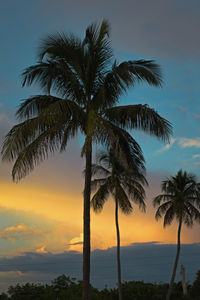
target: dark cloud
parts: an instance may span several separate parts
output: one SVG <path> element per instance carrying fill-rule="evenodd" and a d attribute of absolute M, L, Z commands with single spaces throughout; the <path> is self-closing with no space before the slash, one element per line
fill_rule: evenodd
<path fill-rule="evenodd" d="M 146 282 L 168 282 L 170 277 L 175 256 L 176 250 L 176 245 L 170 244 L 159 244 L 156 242 L 148 243 L 137 243 L 127 246 L 121 248 L 122 272 L 122 277 L 124 281 L 139 280 L 143 280 Z M 34 281 L 34 277 L 42 282 L 46 282 L 63 273 L 81 280 L 82 264 L 82 255 L 74 251 L 57 254 L 47 253 L 46 254 L 32 253 L 26 253 L 22 256 L 14 257 L 9 259 L 3 258 L 0 261 L 0 274 L 9 272 L 12 280 L 12 272 L 17 272 L 23 275 L 23 282 Z M 99 288 L 103 288 L 106 284 L 109 287 L 115 286 L 116 282 L 116 247 L 105 250 L 96 250 L 92 252 L 91 267 L 91 280 L 93 285 Z M 200 243 L 194 244 L 186 244 L 182 245 L 180 260 L 180 264 L 183 264 L 186 270 L 186 280 L 192 282 L 198 269 L 200 269 L 199 258 Z M 176 280 L 180 280 L 180 265 L 178 265 Z M 46 281 L 44 279 L 44 273 L 46 273 Z"/>
<path fill-rule="evenodd" d="M 153 0 L 150 1 L 146 0 L 136 1 L 138 0 L 126 0 L 122 2 L 121 0 L 113 0 L 109 1 L 103 0 L 98 2 L 89 0 L 84 1 L 76 0 L 69 4 L 69 1 L 57 0 L 59 1 L 50 1 L 47 10 L 45 5 L 44 7 L 46 11 L 41 12 L 48 17 L 54 17 L 54 27 L 64 25 L 71 28 L 76 19 L 74 26 L 80 30 L 84 27 L 91 21 L 100 20 L 105 17 L 110 20 L 112 27 L 112 39 L 115 46 L 125 51 L 137 53 L 144 55 L 149 55 L 155 57 L 175 59 L 184 59 L 191 60 L 191 56 L 200 59 L 200 42 L 199 35 L 200 19 L 199 15 L 200 7 L 200 2 L 196 0 L 186 1 L 188 0 L 171 0 L 167 1 Z M 66 15 L 68 16 L 66 24 L 66 20 Z"/>
<path fill-rule="evenodd" d="M 162 0 L 127 0 L 123 1 L 119 0 L 101 1 L 83 0 L 66 1 L 68 0 L 42 0 L 31 3 L 24 0 L 20 0 L 20 6 L 12 2 L 14 1 L 6 1 L 6 4 L 2 4 L 1 15 L 1 21 L 6 29 L 4 34 L 6 39 L 9 38 L 8 32 L 12 34 L 14 24 L 16 33 L 14 37 L 14 41 L 19 40 L 18 44 L 23 44 L 24 49 L 33 52 L 33 48 L 39 37 L 48 32 L 64 30 L 83 33 L 86 26 L 93 21 L 99 21 L 105 18 L 110 20 L 112 27 L 112 38 L 114 46 L 124 51 L 137 53 L 141 55 L 154 57 L 186 60 L 189 61 L 200 58 L 200 41 L 199 37 L 200 17 L 200 2 L 197 0 L 170 0 L 166 1 Z M 13 39 L 6 44 L 2 46 L 6 56 L 11 54 Z M 29 45 L 24 45 L 24 41 L 31 36 L 31 48 L 32 49 L 28 49 Z M 17 54 L 23 57 L 23 51 L 19 50 Z M 19 66 L 19 73 L 23 67 Z M 26 14 L 22 13 L 26 10 Z M 9 22 L 14 22 L 13 25 Z M 16 20 L 18 25 L 16 26 Z"/>

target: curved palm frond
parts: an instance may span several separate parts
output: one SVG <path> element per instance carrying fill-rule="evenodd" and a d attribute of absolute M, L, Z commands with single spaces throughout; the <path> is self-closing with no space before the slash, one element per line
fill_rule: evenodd
<path fill-rule="evenodd" d="M 116 201 L 117 201 L 122 212 L 127 215 L 131 213 L 133 209 L 130 201 L 129 200 L 127 195 L 125 191 L 120 184 L 120 182 L 119 182 L 115 184 L 115 191 L 114 196 Z"/>
<path fill-rule="evenodd" d="M 93 196 L 91 200 L 91 205 L 95 212 L 99 213 L 100 212 L 101 212 L 105 203 L 108 199 L 109 194 L 112 189 L 111 185 L 110 178 L 107 178 L 106 182 L 101 185 L 100 186 L 97 191 Z"/>
<path fill-rule="evenodd" d="M 91 191 L 93 192 L 97 191 L 97 190 L 100 186 L 105 184 L 108 179 L 109 181 L 108 177 L 104 177 L 104 178 L 93 179 L 91 182 Z"/>
<path fill-rule="evenodd" d="M 97 174 L 101 176 L 106 176 L 104 177 L 111 175 L 111 172 L 107 169 L 101 165 L 95 164 L 93 164 L 92 167 L 92 175 L 95 176 Z"/>
<path fill-rule="evenodd" d="M 161 218 L 162 218 L 162 217 L 172 205 L 172 201 L 170 201 L 172 200 L 168 201 L 159 206 L 157 210 L 155 215 L 155 219 L 157 220 Z"/>
<path fill-rule="evenodd" d="M 121 106 L 113 107 L 104 111 L 104 114 L 106 118 L 117 126 L 124 128 L 135 129 L 139 129 L 145 132 L 155 136 L 165 141 L 169 141 L 169 137 L 172 132 L 172 128 L 170 124 L 167 120 L 163 118 L 154 110 L 148 107 L 148 105 L 128 105 L 126 106 Z"/>
<path fill-rule="evenodd" d="M 94 23 L 87 27 L 86 32 L 85 38 L 82 44 L 87 47 L 87 51 L 85 53 L 87 61 L 86 72 L 86 83 L 87 81 L 86 90 L 90 95 L 94 95 L 98 86 L 106 71 L 110 64 L 113 54 L 108 37 L 109 36 L 110 26 L 107 20 L 103 20 L 100 26 L 96 23 Z"/>
<path fill-rule="evenodd" d="M 38 58 L 40 62 L 45 61 L 43 62 L 64 60 L 68 66 L 71 66 L 71 68 L 75 73 L 79 75 L 81 79 L 84 74 L 84 67 L 83 69 L 84 63 L 83 65 L 84 59 L 84 48 L 82 47 L 82 43 L 81 39 L 74 35 L 72 34 L 58 33 L 53 35 L 53 34 L 48 36 L 47 38 L 43 39 L 38 50 Z"/>
<path fill-rule="evenodd" d="M 159 66 L 152 60 L 140 60 L 136 61 L 126 61 L 121 63 L 117 66 L 116 60 L 112 66 L 112 70 L 107 72 L 107 74 L 100 79 L 98 88 L 94 96 L 93 106 L 103 111 L 107 108 L 111 107 L 118 102 L 119 97 L 124 93 L 125 93 L 130 86 L 134 86 L 136 82 L 145 81 L 151 85 L 160 86 L 162 81 L 161 76 L 161 72 Z"/>
<path fill-rule="evenodd" d="M 166 227 L 166 226 L 171 224 L 175 216 L 175 212 L 174 211 L 173 206 L 170 206 L 167 210 L 164 216 L 164 221 L 163 226 Z"/>
<path fill-rule="evenodd" d="M 37 137 L 31 142 L 25 146 L 23 148 L 18 154 L 12 172 L 13 181 L 17 181 L 24 177 L 33 170 L 36 165 L 48 158 L 49 153 L 52 153 L 59 149 L 59 145 L 61 142 L 62 138 L 63 122 L 60 122 L 51 127 L 47 129 Z"/>
<path fill-rule="evenodd" d="M 95 132 L 93 132 L 93 138 L 94 142 L 95 140 L 100 142 L 104 145 L 109 148 L 115 148 L 118 153 L 119 159 L 121 159 L 129 166 L 133 169 L 136 166 L 142 170 L 145 170 L 144 163 L 144 159 L 141 148 L 140 147 L 138 143 L 132 137 L 128 132 L 116 126 L 110 122 L 98 116 L 96 120 Z"/>
<path fill-rule="evenodd" d="M 22 74 L 23 79 L 22 86 L 28 85 L 29 86 L 34 83 L 38 83 L 45 93 L 49 94 L 52 89 L 56 94 L 57 94 L 64 98 L 68 98 L 80 104 L 84 104 L 85 100 L 85 96 L 83 84 L 81 82 L 79 77 L 71 68 L 65 61 L 60 59 L 59 61 L 50 61 L 46 63 L 41 63 L 30 67 L 24 70 Z"/>

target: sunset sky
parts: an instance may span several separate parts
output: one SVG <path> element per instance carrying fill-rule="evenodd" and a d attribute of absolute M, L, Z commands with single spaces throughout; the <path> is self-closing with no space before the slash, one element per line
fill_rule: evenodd
<path fill-rule="evenodd" d="M 124 247 L 136 243 L 145 243 L 155 241 L 164 244 L 172 244 L 176 242 L 177 223 L 163 230 L 162 221 L 156 222 L 154 218 L 155 212 L 151 204 L 152 199 L 160 192 L 160 183 L 168 176 L 173 175 L 180 169 L 195 173 L 200 180 L 200 40 L 199 36 L 200 20 L 200 2 L 196 0 L 140 0 L 109 1 L 81 0 L 37 0 L 33 1 L 21 0 L 0 0 L 0 11 L 1 60 L 0 67 L 0 131 L 1 141 L 10 128 L 16 123 L 14 114 L 21 100 L 42 93 L 37 86 L 22 89 L 20 75 L 24 68 L 36 63 L 37 48 L 41 40 L 49 34 L 57 32 L 72 32 L 83 38 L 85 28 L 92 22 L 100 22 L 104 17 L 111 22 L 111 39 L 117 61 L 140 59 L 155 59 L 161 66 L 163 74 L 163 88 L 154 88 L 143 84 L 136 86 L 121 98 L 121 104 L 147 104 L 172 123 L 174 132 L 169 145 L 138 131 L 132 133 L 141 146 L 145 157 L 149 184 L 146 201 L 147 205 L 147 213 L 143 214 L 136 208 L 131 216 L 120 215 L 121 242 Z M 0 174 L 0 278 L 12 278 L 12 283 L 19 280 L 23 273 L 20 269 L 1 270 L 1 263 L 18 257 L 26 257 L 27 253 L 46 255 L 59 255 L 69 250 L 81 251 L 82 231 L 82 198 L 84 161 L 80 158 L 81 137 L 71 142 L 65 154 L 57 153 L 38 167 L 28 176 L 17 184 L 12 182 L 11 177 L 12 164 L 1 163 Z M 116 245 L 113 204 L 111 200 L 106 204 L 103 213 L 96 215 L 92 212 L 92 248 L 105 250 Z M 182 243 L 200 243 L 199 233 L 200 225 L 195 225 L 192 230 L 183 228 Z M 99 146 L 94 146 L 96 152 Z"/>

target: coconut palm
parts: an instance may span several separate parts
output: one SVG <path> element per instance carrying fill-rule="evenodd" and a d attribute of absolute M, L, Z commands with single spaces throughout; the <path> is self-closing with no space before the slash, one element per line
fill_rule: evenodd
<path fill-rule="evenodd" d="M 178 223 L 177 244 L 177 250 L 171 278 L 167 295 L 165 300 L 169 300 L 171 295 L 177 267 L 180 252 L 181 238 L 180 240 L 182 224 L 184 224 L 188 227 L 192 227 L 194 222 L 195 221 L 200 222 L 200 183 L 197 182 L 195 175 L 179 170 L 176 176 L 173 176 L 162 182 L 161 188 L 163 193 L 154 198 L 153 203 L 154 207 L 158 207 L 155 216 L 156 220 L 158 220 L 164 216 L 164 227 L 171 224 L 174 219 L 176 219 Z"/>
<path fill-rule="evenodd" d="M 121 279 L 120 247 L 120 236 L 118 216 L 118 212 L 119 208 L 126 215 L 130 214 L 132 210 L 131 200 L 138 205 L 141 210 L 145 212 L 145 205 L 144 201 L 145 195 L 145 191 L 143 187 L 147 182 L 144 175 L 145 168 L 144 167 L 144 161 L 142 153 L 138 162 L 138 154 L 133 152 L 133 169 L 128 167 L 125 158 L 121 157 L 119 151 L 116 151 L 116 148 L 111 148 L 109 152 L 101 153 L 98 157 L 98 164 L 92 165 L 92 170 L 93 176 L 98 178 L 93 179 L 91 183 L 91 188 L 95 193 L 92 198 L 91 204 L 95 212 L 101 212 L 105 203 L 111 195 L 115 202 L 115 220 L 117 239 L 117 257 L 118 279 L 118 290 L 119 300 L 122 300 Z M 139 145 L 135 142 L 137 146 L 136 152 L 141 152 Z"/>
<path fill-rule="evenodd" d="M 48 36 L 40 45 L 37 64 L 29 67 L 23 72 L 23 86 L 38 83 L 44 94 L 31 97 L 22 102 L 16 114 L 20 123 L 12 128 L 5 138 L 2 150 L 3 160 L 14 161 L 12 176 L 14 181 L 18 181 L 29 173 L 51 153 L 65 150 L 70 139 L 81 133 L 85 138 L 82 153 L 85 159 L 84 208 L 83 234 L 84 238 L 83 245 L 83 300 L 89 299 L 90 257 L 90 193 L 92 153 L 92 146 L 94 142 L 102 143 L 107 146 L 114 142 L 118 142 L 126 149 L 125 145 L 132 143 L 131 136 L 124 130 L 129 129 L 140 129 L 163 140 L 168 140 L 171 130 L 170 124 L 157 113 L 146 105 L 139 105 L 117 106 L 120 96 L 136 83 L 144 81 L 151 85 L 161 86 L 161 75 L 159 66 L 150 60 L 126 61 L 119 64 L 113 60 L 113 54 L 109 39 L 110 25 L 104 19 L 101 24 L 91 24 L 87 29 L 83 40 L 72 34 L 66 35 L 62 33 Z"/>

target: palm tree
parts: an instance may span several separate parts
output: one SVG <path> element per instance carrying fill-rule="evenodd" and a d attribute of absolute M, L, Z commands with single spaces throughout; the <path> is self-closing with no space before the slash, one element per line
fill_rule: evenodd
<path fill-rule="evenodd" d="M 48 36 L 40 45 L 37 64 L 29 67 L 23 72 L 23 86 L 38 83 L 45 94 L 31 97 L 22 102 L 16 114 L 20 123 L 13 127 L 5 138 L 2 150 L 3 160 L 14 161 L 12 175 L 14 182 L 19 180 L 33 170 L 35 166 L 48 157 L 49 152 L 53 153 L 57 150 L 64 151 L 70 139 L 81 133 L 85 138 L 82 153 L 85 159 L 84 208 L 83 234 L 84 238 L 83 245 L 83 300 L 89 299 L 90 257 L 90 210 L 92 147 L 94 142 L 102 143 L 107 146 L 114 142 L 118 142 L 122 145 L 132 144 L 131 136 L 124 129 L 140 129 L 163 140 L 168 140 L 171 130 L 170 124 L 156 112 L 146 105 L 139 105 L 117 106 L 120 96 L 131 86 L 138 82 L 146 81 L 150 85 L 161 86 L 161 75 L 159 67 L 154 61 L 148 60 L 126 61 L 119 64 L 113 60 L 113 54 L 109 39 L 110 25 L 104 19 L 101 24 L 93 24 L 87 27 L 84 40 L 82 40 L 73 34 L 67 35 L 63 33 Z"/>
<path fill-rule="evenodd" d="M 133 169 L 129 168 L 123 158 L 121 158 L 120 154 L 115 148 L 111 148 L 108 153 L 105 152 L 100 154 L 98 158 L 98 164 L 93 165 L 92 170 L 93 176 L 97 176 L 97 178 L 93 179 L 91 183 L 91 188 L 95 193 L 92 198 L 91 204 L 95 212 L 101 212 L 105 203 L 110 195 L 112 196 L 115 202 L 115 220 L 117 239 L 117 257 L 118 279 L 118 290 L 119 300 L 122 300 L 121 279 L 120 247 L 120 236 L 118 216 L 118 210 L 121 209 L 122 213 L 127 215 L 131 213 L 133 209 L 130 200 L 136 203 L 142 211 L 145 211 L 145 202 L 144 204 L 145 192 L 143 187 L 147 182 L 144 175 L 145 168 L 143 163 L 144 161 L 139 145 L 135 142 L 136 149 L 135 147 L 133 154 Z M 140 152 L 140 160 L 138 160 L 138 152 Z"/>
<path fill-rule="evenodd" d="M 172 176 L 166 180 L 162 182 L 161 188 L 163 193 L 154 198 L 153 203 L 154 207 L 158 207 L 155 216 L 156 220 L 157 220 L 164 216 L 164 227 L 171 224 L 174 218 L 178 221 L 177 246 L 177 251 L 170 283 L 167 295 L 165 300 L 169 300 L 171 295 L 177 267 L 180 251 L 180 247 L 181 243 L 180 238 L 182 225 L 184 224 L 188 227 L 192 227 L 195 220 L 196 221 L 200 222 L 200 183 L 197 183 L 196 178 L 193 174 L 190 174 L 181 170 L 179 170 L 176 176 Z"/>

